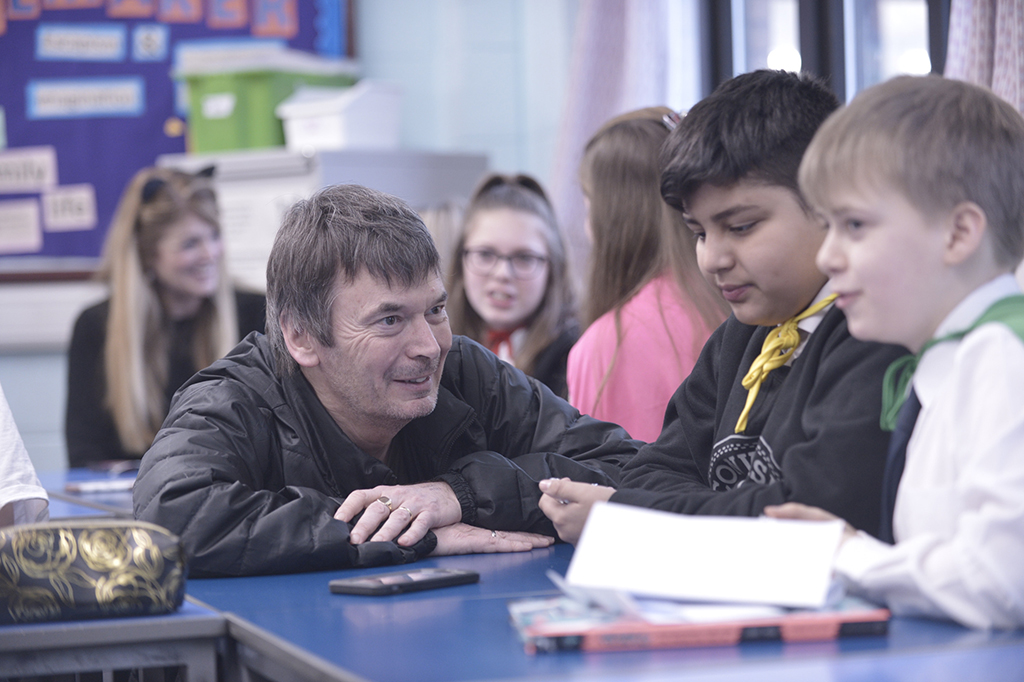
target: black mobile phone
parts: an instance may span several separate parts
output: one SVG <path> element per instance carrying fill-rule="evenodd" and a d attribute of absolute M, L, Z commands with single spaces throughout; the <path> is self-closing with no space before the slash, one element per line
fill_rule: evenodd
<path fill-rule="evenodd" d="M 367 576 L 330 580 L 329 585 L 331 593 L 362 595 L 389 595 L 478 582 L 479 574 L 472 570 L 441 568 L 418 568 L 404 571 Z"/>

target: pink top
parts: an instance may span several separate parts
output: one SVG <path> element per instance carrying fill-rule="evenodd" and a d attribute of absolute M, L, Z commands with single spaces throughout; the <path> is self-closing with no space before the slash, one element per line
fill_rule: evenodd
<path fill-rule="evenodd" d="M 609 311 L 590 325 L 569 353 L 567 369 L 569 400 L 577 409 L 596 418 L 620 424 L 635 438 L 648 442 L 655 441 L 661 432 L 665 411 L 670 399 L 694 366 L 700 350 L 710 334 L 695 307 L 683 298 L 671 275 L 662 275 L 652 280 L 624 305 L 620 312 L 622 340 L 616 356 L 617 333 L 614 311 Z M 614 367 L 607 373 L 614 357 Z"/>

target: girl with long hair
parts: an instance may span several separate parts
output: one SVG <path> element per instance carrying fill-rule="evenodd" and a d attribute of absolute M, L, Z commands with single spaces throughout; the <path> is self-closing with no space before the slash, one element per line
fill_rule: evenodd
<path fill-rule="evenodd" d="M 568 355 L 569 400 L 580 411 L 624 426 L 632 436 L 648 442 L 658 439 L 668 401 L 691 370 L 708 336 L 727 316 L 728 307 L 699 273 L 692 234 L 679 213 L 666 205 L 660 196 L 659 150 L 679 118 L 666 107 L 651 107 L 628 113 L 607 122 L 586 145 L 579 173 L 587 208 L 587 233 L 591 240 L 590 269 L 584 313 L 585 332 Z"/>
<path fill-rule="evenodd" d="M 452 259 L 449 280 L 450 299 L 448 308 L 453 332 L 467 336 L 487 346 L 499 356 L 545 384 L 560 396 L 565 397 L 565 368 L 567 352 L 579 335 L 575 315 L 575 302 L 564 241 L 546 193 L 534 178 L 523 174 L 512 176 L 493 174 L 485 178 L 474 193 L 464 214 L 463 229 Z"/>
<path fill-rule="evenodd" d="M 65 430 L 70 467 L 77 467 L 104 460 L 138 459 L 148 448 L 168 411 L 172 394 L 197 371 L 225 354 L 250 330 L 264 331 L 264 296 L 234 291 L 227 275 L 211 169 L 194 174 L 168 169 L 146 168 L 135 174 L 123 193 L 106 240 L 99 276 L 109 285 L 109 298 L 83 311 L 75 323 L 69 350 L 68 393 Z"/>

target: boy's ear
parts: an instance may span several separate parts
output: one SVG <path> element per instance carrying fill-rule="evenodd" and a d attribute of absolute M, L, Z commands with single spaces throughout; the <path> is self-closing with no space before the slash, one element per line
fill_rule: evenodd
<path fill-rule="evenodd" d="M 945 256 L 946 265 L 957 265 L 965 261 L 978 250 L 984 240 L 987 230 L 987 217 L 983 209 L 974 202 L 966 201 L 958 204 L 954 207 L 949 215 L 948 229 Z"/>
<path fill-rule="evenodd" d="M 318 345 L 311 334 L 293 321 L 290 315 L 282 314 L 280 324 L 284 340 L 290 355 L 301 367 L 316 367 L 319 363 Z"/>

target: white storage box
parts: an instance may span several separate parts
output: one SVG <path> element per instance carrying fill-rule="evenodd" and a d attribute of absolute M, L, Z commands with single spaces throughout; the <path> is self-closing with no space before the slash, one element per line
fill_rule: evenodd
<path fill-rule="evenodd" d="M 307 86 L 298 88 L 295 93 L 276 107 L 275 113 L 283 122 L 287 150 L 303 153 L 312 150 L 331 150 L 355 148 L 398 148 L 400 139 L 401 88 L 393 84 L 365 79 L 345 88 Z"/>

